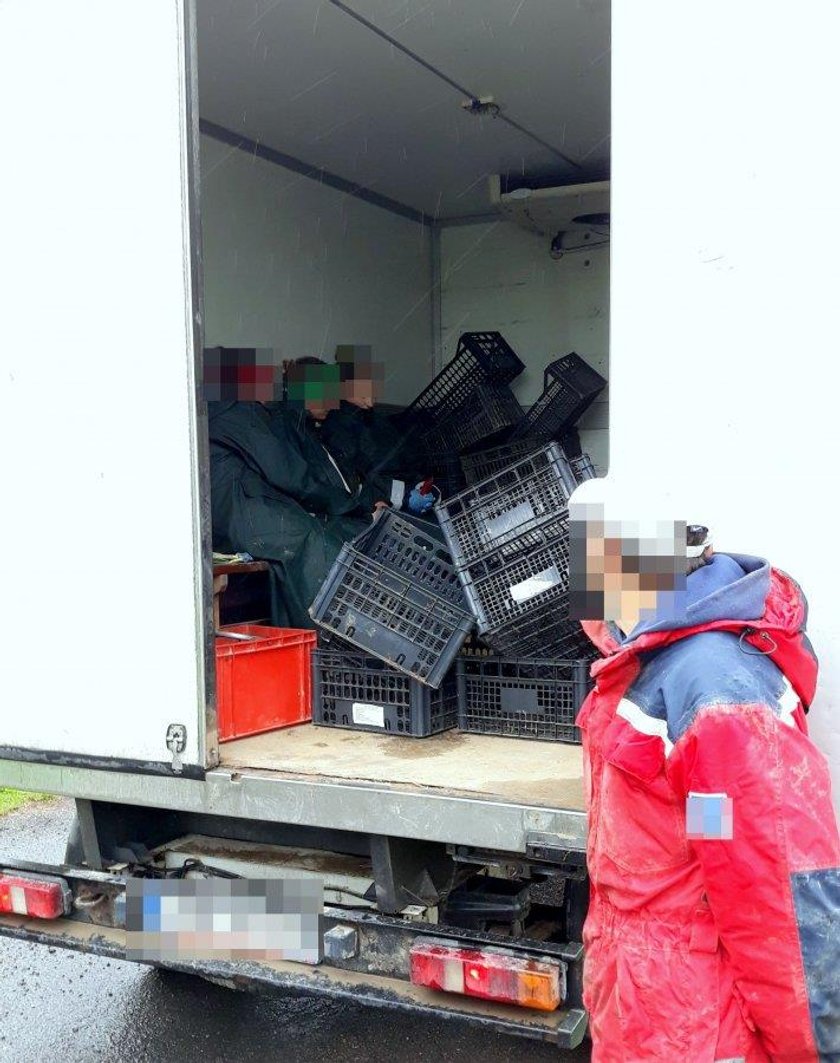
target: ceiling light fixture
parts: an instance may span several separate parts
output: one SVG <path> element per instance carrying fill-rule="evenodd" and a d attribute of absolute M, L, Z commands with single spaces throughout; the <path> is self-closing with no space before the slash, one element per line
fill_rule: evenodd
<path fill-rule="evenodd" d="M 486 97 L 475 98 L 475 97 L 462 101 L 461 106 L 467 112 L 474 115 L 496 117 L 501 113 L 501 107 L 495 101 L 493 96 L 484 96 Z"/>

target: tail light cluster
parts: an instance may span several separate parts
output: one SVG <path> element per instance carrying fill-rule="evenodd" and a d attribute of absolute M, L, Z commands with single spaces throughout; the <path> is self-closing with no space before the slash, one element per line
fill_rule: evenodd
<path fill-rule="evenodd" d="M 71 908 L 72 896 L 68 885 L 63 879 L 40 875 L 34 876 L 22 873 L 0 872 L 0 913 L 27 915 L 34 918 L 47 919 L 55 919 L 67 914 Z"/>
<path fill-rule="evenodd" d="M 565 978 L 559 961 L 532 959 L 501 950 L 487 949 L 476 950 L 432 942 L 416 941 L 410 951 L 410 976 L 412 983 L 433 989 L 548 1011 L 556 1009 L 562 1001 Z"/>

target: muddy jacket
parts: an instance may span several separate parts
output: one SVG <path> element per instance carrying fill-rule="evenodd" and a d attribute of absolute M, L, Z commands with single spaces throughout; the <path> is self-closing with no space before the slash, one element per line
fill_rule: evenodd
<path fill-rule="evenodd" d="M 805 713 L 815 693 L 817 663 L 804 632 L 807 605 L 796 583 L 758 558 L 716 554 L 713 564 L 688 578 L 691 601 L 684 621 L 643 625 L 623 641 L 605 624 L 583 625 L 606 657 L 592 666 L 596 685 L 580 712 L 590 826 L 588 852 L 592 902 L 583 933 L 586 948 L 584 1001 L 590 1012 L 595 1061 L 679 1061 L 685 1063 L 840 1060 L 840 848 L 826 761 L 808 738 Z"/>

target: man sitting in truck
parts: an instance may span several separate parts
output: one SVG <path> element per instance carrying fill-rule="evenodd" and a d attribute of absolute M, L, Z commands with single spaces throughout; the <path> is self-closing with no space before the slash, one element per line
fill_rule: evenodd
<path fill-rule="evenodd" d="M 211 500 L 214 546 L 223 551 L 248 551 L 253 557 L 270 562 L 272 622 L 282 626 L 311 627 L 308 609 L 344 542 L 356 536 L 370 524 L 373 502 L 352 492 L 323 450 L 312 446 L 290 420 L 270 410 L 277 396 L 273 366 L 254 365 L 254 349 L 215 349 L 204 353 L 207 365 L 220 364 L 225 371 L 224 388 L 207 388 L 209 417 Z M 242 380 L 267 367 L 271 377 L 259 387 L 244 386 Z"/>
<path fill-rule="evenodd" d="M 589 1010 L 595 1063 L 651 1061 L 802 1061 L 840 1059 L 840 845 L 826 760 L 809 739 L 805 717 L 815 693 L 817 662 L 805 632 L 807 606 L 796 582 L 758 557 L 714 553 L 707 529 L 677 524 L 670 508 L 658 522 L 637 523 L 642 506 L 610 492 L 603 480 L 583 484 L 572 497 L 572 608 L 604 656 L 591 669 L 596 685 L 577 717 L 583 735 L 589 818 L 588 865 L 592 893 L 585 928 L 584 1002 Z"/>
<path fill-rule="evenodd" d="M 384 379 L 384 366 L 373 358 L 370 346 L 339 345 L 335 353 L 341 381 L 341 404 L 327 412 L 320 424 L 319 437 L 348 476 L 366 480 L 373 479 L 383 484 L 383 489 L 389 489 L 389 479 L 403 479 L 408 469 L 414 464 L 405 433 L 383 409 L 380 402 Z M 421 469 L 416 469 L 415 474 L 408 477 L 411 483 L 423 478 Z"/>
<path fill-rule="evenodd" d="M 246 551 L 255 558 L 269 562 L 272 623 L 304 629 L 313 625 L 307 612 L 344 543 L 363 532 L 378 509 L 391 504 L 412 506 L 412 495 L 403 482 L 384 477 L 363 479 L 346 475 L 318 436 L 316 427 L 340 401 L 340 366 L 330 366 L 314 358 L 301 359 L 287 371 L 287 401 L 279 401 L 270 354 L 252 349 L 215 348 L 205 352 L 205 364 L 218 370 L 218 381 L 207 388 L 209 419 L 212 524 L 214 547 L 226 552 Z"/>
<path fill-rule="evenodd" d="M 408 485 L 402 471 L 403 447 L 400 435 L 376 406 L 380 377 L 368 354 L 356 358 L 354 353 L 331 365 L 315 357 L 301 358 L 286 367 L 286 403 L 272 405 L 272 421 L 281 437 L 290 432 L 297 436 L 299 449 L 306 454 L 311 469 L 323 468 L 325 477 L 339 478 L 343 487 L 357 500 L 357 508 L 364 512 L 390 506 L 420 515 L 431 509 L 435 499 L 434 493 L 419 490 L 426 477 L 413 487 L 415 476 L 410 476 Z"/>
<path fill-rule="evenodd" d="M 405 481 L 393 475 L 381 474 L 374 468 L 378 451 L 374 426 L 361 423 L 362 408 L 347 400 L 356 394 L 372 400 L 373 392 L 363 390 L 362 383 L 337 363 L 329 364 L 315 357 L 300 358 L 286 367 L 286 402 L 272 406 L 273 423 L 281 434 L 293 433 L 301 450 L 307 454 L 312 469 L 322 467 L 324 478 L 332 478 L 356 499 L 359 510 L 370 512 L 382 505 L 402 506 L 405 493 Z"/>

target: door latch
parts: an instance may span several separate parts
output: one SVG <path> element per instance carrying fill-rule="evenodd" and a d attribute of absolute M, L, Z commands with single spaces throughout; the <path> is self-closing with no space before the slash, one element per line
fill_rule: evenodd
<path fill-rule="evenodd" d="M 168 726 L 166 734 L 166 745 L 172 756 L 172 771 L 179 774 L 183 769 L 183 762 L 180 755 L 185 751 L 186 746 L 187 732 L 185 725 L 173 723 Z"/>

